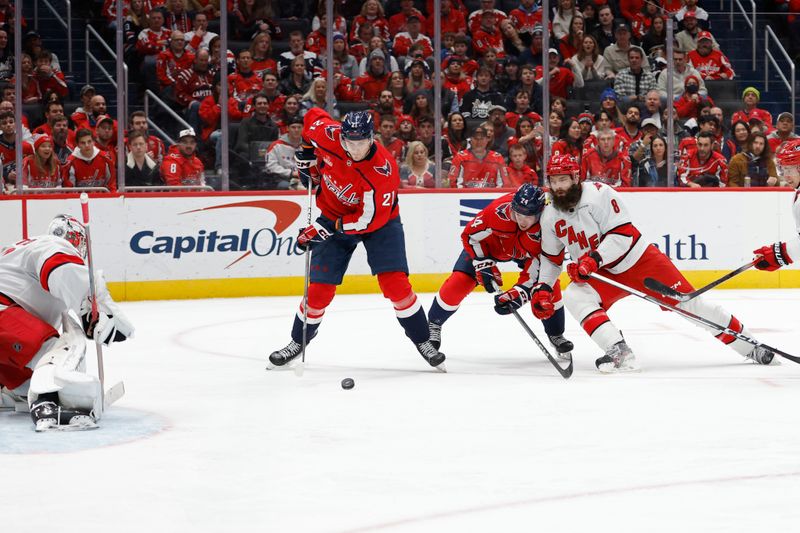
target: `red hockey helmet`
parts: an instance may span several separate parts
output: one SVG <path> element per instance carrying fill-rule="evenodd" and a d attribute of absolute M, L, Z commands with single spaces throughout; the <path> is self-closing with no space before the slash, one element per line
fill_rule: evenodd
<path fill-rule="evenodd" d="M 552 155 L 547 166 L 547 176 L 567 174 L 574 178 L 578 176 L 580 171 L 580 168 L 577 162 L 572 156 L 565 154 L 561 155 Z"/>
<path fill-rule="evenodd" d="M 800 166 L 800 138 L 787 141 L 780 147 L 776 154 L 776 157 L 779 165 L 784 168 L 795 166 Z"/>

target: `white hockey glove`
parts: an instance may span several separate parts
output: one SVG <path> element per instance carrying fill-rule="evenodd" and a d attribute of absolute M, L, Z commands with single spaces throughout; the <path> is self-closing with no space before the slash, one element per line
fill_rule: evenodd
<path fill-rule="evenodd" d="M 83 302 L 80 312 L 84 329 L 88 338 L 100 338 L 103 344 L 108 345 L 112 342 L 121 342 L 133 336 L 135 329 L 133 325 L 116 302 L 112 298 L 108 291 L 102 270 L 98 270 L 95 277 L 97 296 L 98 316 L 96 321 L 91 320 L 91 302 L 88 298 Z"/>

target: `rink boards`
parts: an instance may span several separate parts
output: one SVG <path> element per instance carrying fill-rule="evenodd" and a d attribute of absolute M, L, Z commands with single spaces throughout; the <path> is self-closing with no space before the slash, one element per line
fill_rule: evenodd
<path fill-rule="evenodd" d="M 95 262 L 102 269 L 116 299 L 134 300 L 302 294 L 304 258 L 294 247 L 297 230 L 306 224 L 306 195 L 295 193 L 273 193 L 262 195 L 228 193 L 199 193 L 178 195 L 143 194 L 95 197 L 90 201 Z M 667 253 L 694 284 L 700 286 L 749 261 L 755 248 L 774 241 L 796 238 L 791 208 L 794 192 L 786 189 L 674 191 L 674 190 L 622 191 L 627 207 L 642 235 Z M 450 270 L 461 249 L 460 234 L 466 221 L 504 191 L 479 190 L 400 193 L 400 203 L 413 286 L 420 292 L 435 292 Z M 43 232 L 53 215 L 64 212 L 80 216 L 79 199 L 65 196 L 16 198 L 0 196 L 0 242 L 8 244 Z M 724 285 L 731 288 L 800 287 L 800 276 L 793 266 L 774 273 L 749 271 Z M 378 285 L 370 274 L 362 247 L 352 259 L 342 293 L 378 292 Z"/>

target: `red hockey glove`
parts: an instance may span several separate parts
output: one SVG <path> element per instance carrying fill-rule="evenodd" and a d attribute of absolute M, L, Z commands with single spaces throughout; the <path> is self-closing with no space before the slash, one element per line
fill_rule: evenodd
<path fill-rule="evenodd" d="M 298 235 L 296 246 L 304 251 L 309 249 L 331 237 L 341 226 L 341 219 L 333 223 L 321 217 L 317 221 L 305 228 L 301 229 Z"/>
<path fill-rule="evenodd" d="M 786 244 L 782 242 L 778 242 L 771 245 L 764 246 L 754 251 L 757 260 L 759 259 L 755 266 L 758 270 L 774 271 L 793 262 L 787 253 Z"/>
<path fill-rule="evenodd" d="M 487 292 L 492 293 L 496 292 L 502 285 L 502 276 L 494 260 L 485 258 L 473 260 L 473 266 L 475 270 L 478 284 L 484 287 Z"/>
<path fill-rule="evenodd" d="M 536 318 L 543 320 L 550 318 L 554 314 L 555 310 L 553 302 L 554 298 L 552 288 L 546 284 L 540 284 L 534 289 L 531 300 L 533 313 Z"/>
<path fill-rule="evenodd" d="M 572 263 L 567 266 L 567 272 L 571 280 L 578 283 L 583 283 L 590 279 L 590 274 L 598 271 L 602 259 L 596 251 L 592 251 L 592 252 L 585 254 L 579 259 L 577 263 Z"/>
<path fill-rule="evenodd" d="M 317 163 L 314 147 L 305 141 L 303 141 L 299 149 L 295 151 L 295 166 L 304 186 L 309 187 L 309 184 L 317 185 L 319 182 L 319 173 L 315 167 Z"/>
<path fill-rule="evenodd" d="M 514 287 L 496 296 L 495 297 L 495 310 L 498 314 L 505 315 L 509 314 L 514 310 L 518 309 L 530 301 L 530 289 L 520 285 L 515 285 Z"/>

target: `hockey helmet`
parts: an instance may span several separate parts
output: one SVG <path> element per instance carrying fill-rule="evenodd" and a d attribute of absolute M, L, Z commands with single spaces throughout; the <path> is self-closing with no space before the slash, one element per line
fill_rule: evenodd
<path fill-rule="evenodd" d="M 366 111 L 355 111 L 347 114 L 341 124 L 341 143 L 343 148 L 353 160 L 359 161 L 365 158 L 368 154 L 373 144 L 374 126 L 374 122 L 371 113 Z"/>
<path fill-rule="evenodd" d="M 538 187 L 529 183 L 523 183 L 515 193 L 512 200 L 511 205 L 512 210 L 521 215 L 526 216 L 540 216 L 544 208 L 546 201 L 545 193 Z"/>
<path fill-rule="evenodd" d="M 783 144 L 777 152 L 776 157 L 779 165 L 784 168 L 795 166 L 800 166 L 800 138 L 787 141 Z"/>
<path fill-rule="evenodd" d="M 559 154 L 551 156 L 547 166 L 547 176 L 567 174 L 574 178 L 578 176 L 580 168 L 576 160 L 572 156 L 565 154 Z"/>
<path fill-rule="evenodd" d="M 58 214 L 50 223 L 48 227 L 47 233 L 62 238 L 72 244 L 84 259 L 87 255 L 87 247 L 86 228 L 79 220 L 72 216 L 67 214 Z"/>

